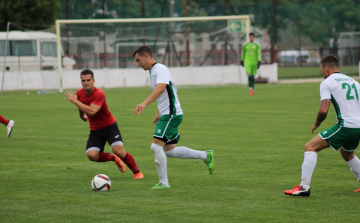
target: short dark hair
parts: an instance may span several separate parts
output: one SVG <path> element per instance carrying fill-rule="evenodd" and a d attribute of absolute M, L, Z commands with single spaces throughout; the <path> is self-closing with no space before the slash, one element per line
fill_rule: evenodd
<path fill-rule="evenodd" d="M 138 52 L 139 56 L 144 56 L 144 54 L 146 54 L 151 57 L 153 57 L 152 55 L 152 51 L 148 46 L 144 45 L 139 47 L 133 52 L 133 57 L 135 57 L 135 56 Z"/>
<path fill-rule="evenodd" d="M 249 36 L 253 35 L 254 36 L 256 35 L 252 32 L 251 33 L 250 31 Z"/>
<path fill-rule="evenodd" d="M 88 75 L 88 74 L 92 75 L 92 78 L 94 78 L 94 76 L 93 71 L 92 71 L 88 69 L 81 71 L 80 77 L 82 75 Z"/>
<path fill-rule="evenodd" d="M 333 55 L 330 54 L 328 55 L 323 58 L 322 58 L 321 62 L 321 66 L 324 67 L 326 66 L 327 67 L 332 70 L 334 69 L 338 69 L 339 67 L 339 62 L 337 57 Z"/>

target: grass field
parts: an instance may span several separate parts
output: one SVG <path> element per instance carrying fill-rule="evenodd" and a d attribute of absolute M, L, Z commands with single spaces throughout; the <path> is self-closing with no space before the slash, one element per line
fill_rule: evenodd
<path fill-rule="evenodd" d="M 113 162 L 97 163 L 86 160 L 85 147 L 89 131 L 88 124 L 79 119 L 77 107 L 65 100 L 63 94 L 45 94 L 39 95 L 34 92 L 6 92 L 0 99 L 0 115 L 17 121 L 12 136 L 6 138 L 6 128 L 0 126 L 1 178 L 0 203 L 0 222 L 279 222 L 358 222 L 359 215 L 357 211 L 360 195 L 352 192 L 360 186 L 339 153 L 330 149 L 320 152 L 311 185 L 311 197 L 301 198 L 285 196 L 282 192 L 300 183 L 304 144 L 314 136 L 310 134 L 319 106 L 319 83 L 301 84 L 278 84 L 256 85 L 254 96 L 249 96 L 247 86 L 195 87 L 181 87 L 178 92 L 184 113 L 184 120 L 180 127 L 181 139 L 179 144 L 200 150 L 214 149 L 215 153 L 215 173 L 210 177 L 205 164 L 198 160 L 168 159 L 168 172 L 171 190 L 150 190 L 159 181 L 150 146 L 155 125 L 151 122 L 156 112 L 155 103 L 149 106 L 141 116 L 134 116 L 134 107 L 151 93 L 151 88 L 105 89 L 110 110 L 116 118 L 124 140 L 125 149 L 133 155 L 145 177 L 141 180 L 133 180 L 131 171 L 121 174 Z M 108 175 L 112 181 L 112 187 L 109 192 L 93 192 L 90 184 L 93 176 L 101 173 Z M 316 133 L 335 124 L 335 113 L 331 107 L 328 117 Z M 108 144 L 104 151 L 111 152 Z"/>

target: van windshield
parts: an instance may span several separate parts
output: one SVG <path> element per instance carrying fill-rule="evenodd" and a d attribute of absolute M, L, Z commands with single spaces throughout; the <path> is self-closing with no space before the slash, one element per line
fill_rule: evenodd
<path fill-rule="evenodd" d="M 10 56 L 36 56 L 36 41 L 34 40 L 11 40 L 13 41 L 8 41 L 7 51 L 7 55 Z M 6 41 L 2 40 L 1 42 L 0 40 L 0 56 L 4 56 L 5 44 Z"/>
<path fill-rule="evenodd" d="M 42 42 L 41 45 L 41 52 L 43 56 L 51 56 L 56 57 L 57 55 L 57 46 L 56 42 Z"/>

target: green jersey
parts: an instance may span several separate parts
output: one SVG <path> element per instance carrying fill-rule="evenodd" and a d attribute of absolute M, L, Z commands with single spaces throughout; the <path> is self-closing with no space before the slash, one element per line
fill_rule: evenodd
<path fill-rule="evenodd" d="M 247 42 L 249 43 L 244 44 L 242 50 L 241 61 L 243 61 L 248 64 L 257 64 L 257 62 L 261 61 L 261 50 L 260 45 L 256 42 L 252 42 L 254 43 Z"/>

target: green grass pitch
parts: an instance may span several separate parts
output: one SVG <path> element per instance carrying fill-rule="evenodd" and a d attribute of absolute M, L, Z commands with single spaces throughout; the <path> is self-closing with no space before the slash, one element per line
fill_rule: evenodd
<path fill-rule="evenodd" d="M 159 181 L 150 147 L 154 126 L 152 120 L 156 113 L 155 102 L 147 107 L 143 115 L 137 116 L 133 114 L 135 106 L 146 98 L 151 92 L 151 88 L 104 89 L 109 108 L 117 120 L 124 142 L 125 149 L 133 155 L 145 177 L 141 180 L 133 180 L 131 170 L 121 174 L 113 162 L 97 163 L 86 160 L 85 147 L 89 131 L 88 124 L 79 119 L 77 107 L 65 100 L 61 93 L 39 95 L 35 92 L 6 92 L 0 98 L 0 114 L 9 119 L 14 119 L 16 124 L 11 137 L 6 138 L 6 128 L 0 125 L 0 172 L 1 176 L 0 203 L 0 222 L 188 222 L 358 222 L 357 210 L 360 194 L 352 192 L 360 186 L 339 153 L 329 148 L 319 153 L 317 166 L 314 172 L 311 187 L 312 195 L 308 198 L 287 197 L 282 192 L 300 183 L 304 144 L 312 138 L 311 131 L 319 106 L 319 83 L 302 84 L 256 84 L 254 96 L 249 96 L 247 86 L 181 87 L 178 92 L 184 113 L 184 120 L 180 127 L 181 139 L 179 145 L 187 146 L 194 149 L 215 151 L 215 172 L 211 177 L 205 164 L 199 160 L 168 159 L 168 173 L 171 190 L 150 190 Z M 101 173 L 111 177 L 112 186 L 109 192 L 93 192 L 90 184 L 93 177 Z M 333 125 L 336 120 L 332 107 L 328 117 L 316 133 Z M 111 152 L 110 146 L 106 145 L 105 152 Z"/>

